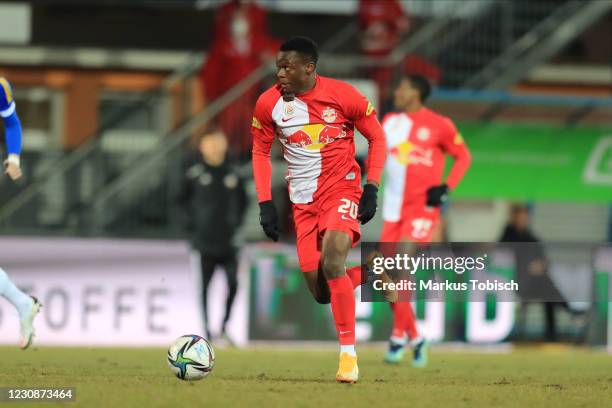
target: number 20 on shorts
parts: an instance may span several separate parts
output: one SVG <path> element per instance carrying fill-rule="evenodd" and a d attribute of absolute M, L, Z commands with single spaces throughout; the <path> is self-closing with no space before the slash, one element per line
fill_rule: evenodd
<path fill-rule="evenodd" d="M 344 204 L 341 204 L 338 208 L 338 212 L 342 214 L 349 214 L 350 218 L 356 219 L 358 210 L 358 208 L 357 204 L 347 199 L 344 198 L 340 201 Z"/>

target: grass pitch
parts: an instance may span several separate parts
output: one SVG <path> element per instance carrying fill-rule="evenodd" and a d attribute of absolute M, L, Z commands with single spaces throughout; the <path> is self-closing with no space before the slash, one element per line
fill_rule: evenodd
<path fill-rule="evenodd" d="M 15 348 L 1 347 L 0 352 L 0 387 L 76 387 L 76 402 L 53 403 L 45 402 L 44 406 L 102 407 L 337 407 L 537 407 L 572 407 L 603 406 L 609 403 L 612 396 L 612 357 L 602 353 L 583 350 L 550 351 L 534 349 L 519 349 L 507 354 L 479 354 L 471 352 L 431 352 L 430 365 L 424 369 L 411 369 L 409 359 L 400 365 L 392 366 L 382 363 L 382 350 L 360 348 L 359 356 L 361 376 L 358 385 L 338 384 L 334 382 L 337 360 L 337 351 L 235 350 L 217 350 L 216 367 L 210 377 L 198 382 L 184 382 L 173 377 L 165 362 L 165 349 L 136 349 L 34 348 L 24 352 Z M 7 406 L 41 406 L 41 403 L 27 404 L 12 403 Z"/>

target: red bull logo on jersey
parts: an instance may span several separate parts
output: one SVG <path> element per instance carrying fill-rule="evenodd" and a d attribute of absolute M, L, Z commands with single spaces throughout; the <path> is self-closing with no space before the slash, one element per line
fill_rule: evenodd
<path fill-rule="evenodd" d="M 392 147 L 389 151 L 389 155 L 398 162 L 403 165 L 410 165 L 421 164 L 428 167 L 433 167 L 433 151 L 430 149 L 420 147 L 407 141 L 405 141 Z"/>
<path fill-rule="evenodd" d="M 318 150 L 338 139 L 342 138 L 346 136 L 346 130 L 341 126 L 317 124 L 310 125 L 307 125 L 287 136 L 284 142 L 286 145 L 297 146 L 311 150 Z"/>

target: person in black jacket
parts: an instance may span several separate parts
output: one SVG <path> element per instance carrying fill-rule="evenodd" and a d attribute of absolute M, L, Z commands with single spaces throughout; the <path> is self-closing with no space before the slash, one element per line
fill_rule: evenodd
<path fill-rule="evenodd" d="M 523 204 L 515 203 L 510 210 L 510 219 L 503 232 L 500 242 L 505 243 L 531 243 L 525 244 L 505 245 L 514 250 L 516 264 L 517 278 L 521 300 L 521 307 L 518 325 L 522 328 L 525 322 L 526 306 L 530 303 L 542 303 L 544 307 L 546 324 L 545 329 L 545 340 L 550 341 L 557 341 L 557 335 L 555 309 L 559 307 L 567 308 L 567 304 L 548 273 L 548 262 L 544 248 L 540 241 L 533 233 L 529 227 L 529 208 Z"/>
<path fill-rule="evenodd" d="M 229 289 L 221 332 L 221 336 L 228 340 L 226 329 L 237 290 L 237 248 L 234 241 L 238 230 L 242 223 L 247 204 L 247 198 L 243 180 L 232 162 L 227 156 L 228 143 L 224 134 L 217 128 L 202 134 L 199 141 L 199 154 L 186 163 L 177 201 L 184 212 L 187 227 L 193 247 L 200 253 L 202 282 L 202 295 L 204 318 L 204 324 L 208 338 L 211 338 L 207 302 L 208 287 L 217 266 L 222 267 L 225 272 Z"/>

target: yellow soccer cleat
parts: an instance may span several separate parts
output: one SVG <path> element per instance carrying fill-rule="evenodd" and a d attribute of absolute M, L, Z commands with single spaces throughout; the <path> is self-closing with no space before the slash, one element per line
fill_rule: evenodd
<path fill-rule="evenodd" d="M 340 355 L 339 367 L 338 371 L 336 375 L 336 381 L 343 383 L 356 383 L 358 380 L 358 376 L 359 372 L 357 362 L 357 356 L 353 356 L 345 352 Z"/>

